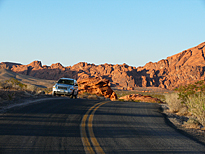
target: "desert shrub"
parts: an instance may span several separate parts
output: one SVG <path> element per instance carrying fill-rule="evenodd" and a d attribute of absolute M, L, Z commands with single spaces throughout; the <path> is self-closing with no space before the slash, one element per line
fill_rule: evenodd
<path fill-rule="evenodd" d="M 27 87 L 28 86 L 22 83 L 16 79 L 15 78 L 11 78 L 8 80 L 4 81 L 1 85 L 3 89 L 13 89 L 11 88 L 16 89 L 20 89 L 21 90 Z"/>
<path fill-rule="evenodd" d="M 12 88 L 12 84 L 7 82 L 8 81 L 2 81 L 4 82 L 0 82 L 0 87 L 3 89 L 11 89 Z"/>
<path fill-rule="evenodd" d="M 160 99 L 160 100 L 164 102 L 165 101 L 165 97 L 164 93 L 150 93 L 149 96 Z"/>
<path fill-rule="evenodd" d="M 199 94 L 201 95 L 188 96 L 188 102 L 187 100 L 186 104 L 189 110 L 197 119 L 202 125 L 205 125 L 205 94 Z"/>
<path fill-rule="evenodd" d="M 174 112 L 175 113 L 181 111 L 182 111 L 185 106 L 181 103 L 182 101 L 182 99 L 180 99 L 178 93 L 177 93 L 173 92 L 175 93 L 165 94 L 165 98 L 166 102 L 169 106 L 169 108 L 170 112 Z"/>
<path fill-rule="evenodd" d="M 195 82 L 194 84 L 190 84 L 185 86 L 182 86 L 177 89 L 176 89 L 179 93 L 179 99 L 181 99 L 181 102 L 188 107 L 188 109 L 197 119 L 201 124 L 205 125 L 205 81 L 202 80 L 202 81 Z"/>
<path fill-rule="evenodd" d="M 44 88 L 45 93 L 47 94 L 52 93 L 52 88 Z"/>
<path fill-rule="evenodd" d="M 186 103 L 190 97 L 195 96 L 197 97 L 200 96 L 200 95 L 205 93 L 205 81 L 202 80 L 202 81 L 195 82 L 195 84 L 191 84 L 183 86 L 178 87 L 180 88 L 174 89 L 179 92 L 178 94 L 180 99 L 182 100 L 182 103 Z"/>
<path fill-rule="evenodd" d="M 15 96 L 15 92 L 14 91 L 6 90 L 1 90 L 0 95 L 0 100 L 9 100 L 10 101 L 11 99 L 12 101 Z"/>
<path fill-rule="evenodd" d="M 11 100 L 9 101 L 13 100 L 14 94 L 15 93 L 8 93 L 7 98 L 8 96 L 8 100 Z"/>
<path fill-rule="evenodd" d="M 27 90 L 34 92 L 36 92 L 38 89 L 38 87 L 34 85 L 27 85 Z"/>

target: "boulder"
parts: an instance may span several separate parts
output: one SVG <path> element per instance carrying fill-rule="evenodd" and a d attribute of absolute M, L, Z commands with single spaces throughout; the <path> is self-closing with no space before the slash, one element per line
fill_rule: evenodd
<path fill-rule="evenodd" d="M 78 93 L 81 94 L 86 93 L 95 94 L 99 96 L 104 96 L 105 98 L 109 98 L 113 101 L 117 99 L 117 95 L 116 94 L 110 87 L 109 85 L 108 87 L 109 80 L 96 77 L 92 78 L 90 78 L 82 79 L 77 81 L 79 86 L 78 87 L 78 91 L 79 89 Z"/>

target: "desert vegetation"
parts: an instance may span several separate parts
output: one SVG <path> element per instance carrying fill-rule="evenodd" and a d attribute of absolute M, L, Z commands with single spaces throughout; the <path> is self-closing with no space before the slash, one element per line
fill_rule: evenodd
<path fill-rule="evenodd" d="M 40 91 L 45 91 L 45 93 L 50 93 L 52 90 L 52 88 L 45 88 L 39 87 L 35 85 L 30 85 L 24 84 L 17 79 L 16 79 L 12 77 L 8 80 L 5 80 L 0 82 L 0 87 L 1 89 L 5 89 L 9 90 L 7 89 L 19 90 L 32 91 L 30 92 L 36 93 Z"/>
<path fill-rule="evenodd" d="M 181 86 L 173 91 L 159 91 L 143 91 L 143 88 L 141 88 L 141 91 L 131 90 L 133 91 L 123 90 L 114 90 L 118 97 L 119 98 L 123 96 L 134 94 L 140 94 L 146 96 L 151 96 L 155 98 L 157 98 L 161 100 L 167 104 L 169 108 L 169 112 L 172 113 L 176 114 L 179 116 L 185 116 L 189 117 L 189 120 L 185 123 L 191 123 L 191 124 L 195 123 L 196 125 L 200 124 L 204 126 L 205 126 L 205 81 L 201 80 L 203 81 L 198 81 L 193 84 L 189 84 L 184 86 Z M 118 100 L 121 101 L 125 101 L 123 100 Z"/>
<path fill-rule="evenodd" d="M 165 97 L 165 99 L 168 105 L 169 105 L 170 111 L 171 112 L 177 113 L 179 115 L 183 115 L 192 114 L 192 115 L 195 119 L 195 121 L 197 121 L 204 126 L 205 124 L 205 81 L 199 81 L 192 84 L 191 84 L 179 87 L 180 88 L 175 89 L 176 92 L 170 94 L 166 94 Z"/>
<path fill-rule="evenodd" d="M 44 88 L 38 87 L 34 85 L 30 85 L 24 84 L 17 79 L 16 79 L 12 77 L 10 79 L 6 80 L 0 82 L 0 100 L 8 100 L 10 101 L 17 97 L 23 96 L 27 96 L 29 97 L 33 95 L 33 96 L 41 94 L 46 94 L 51 93 L 52 89 L 50 88 Z"/>
<path fill-rule="evenodd" d="M 4 80 L 6 81 L 0 82 L 0 84 L 1 88 L 6 89 L 13 89 L 22 90 L 27 88 L 27 85 L 26 85 L 22 83 L 18 80 L 14 78 L 10 78 L 9 80 Z"/>

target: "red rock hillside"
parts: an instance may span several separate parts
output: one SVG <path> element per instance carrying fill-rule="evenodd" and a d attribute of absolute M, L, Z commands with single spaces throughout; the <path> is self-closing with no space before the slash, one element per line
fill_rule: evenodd
<path fill-rule="evenodd" d="M 59 63 L 53 64 L 50 66 L 42 65 L 41 61 L 35 61 L 27 65 L 22 65 L 13 63 L 3 62 L 0 64 L 0 68 L 4 68 L 9 69 L 17 73 L 28 75 L 39 78 L 48 79 L 53 79 L 57 80 L 61 77 L 69 77 L 74 78 L 79 80 L 90 77 L 100 77 L 104 79 L 108 79 L 111 86 L 118 86 L 127 88 L 138 87 L 158 87 L 162 88 L 173 89 L 181 85 L 190 83 L 205 79 L 204 71 L 205 69 L 205 58 L 204 54 L 205 46 L 205 42 L 195 47 L 188 49 L 177 54 L 167 58 L 155 63 L 149 62 L 145 66 L 136 68 L 125 64 L 121 65 L 102 64 L 102 65 L 89 64 L 84 62 L 81 62 L 73 66 L 64 67 Z"/>

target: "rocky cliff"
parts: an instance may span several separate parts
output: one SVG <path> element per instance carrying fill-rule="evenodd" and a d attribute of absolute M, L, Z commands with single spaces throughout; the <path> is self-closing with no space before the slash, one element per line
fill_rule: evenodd
<path fill-rule="evenodd" d="M 138 72 L 142 71 L 141 72 L 141 76 L 144 81 L 144 83 L 143 81 L 144 86 L 154 86 L 163 88 L 172 89 L 179 86 L 179 85 L 183 85 L 195 82 L 200 80 L 204 80 L 205 78 L 204 72 L 205 68 L 205 58 L 204 54 L 205 50 L 205 41 L 197 46 L 186 50 L 182 52 L 167 58 L 156 63 L 148 63 L 143 67 L 137 69 Z"/>
<path fill-rule="evenodd" d="M 205 58 L 204 54 L 205 46 L 205 41 L 197 46 L 186 50 L 167 58 L 155 63 L 149 62 L 145 66 L 141 67 L 135 67 L 129 66 L 125 64 L 121 65 L 103 64 L 101 65 L 89 64 L 85 62 L 81 62 L 75 65 L 66 67 L 63 66 L 59 63 L 53 64 L 50 66 L 42 65 L 41 61 L 35 61 L 27 65 L 22 65 L 13 63 L 3 62 L 0 64 L 0 68 L 4 68 L 12 70 L 14 72 L 39 78 L 44 79 L 52 79 L 56 80 L 62 77 L 67 77 L 74 78 L 79 80 L 90 77 L 100 77 L 104 79 L 108 79 L 111 86 L 116 86 L 129 88 L 132 87 L 158 87 L 162 88 L 173 89 L 181 85 L 190 83 L 205 79 L 204 70 L 205 72 Z"/>

